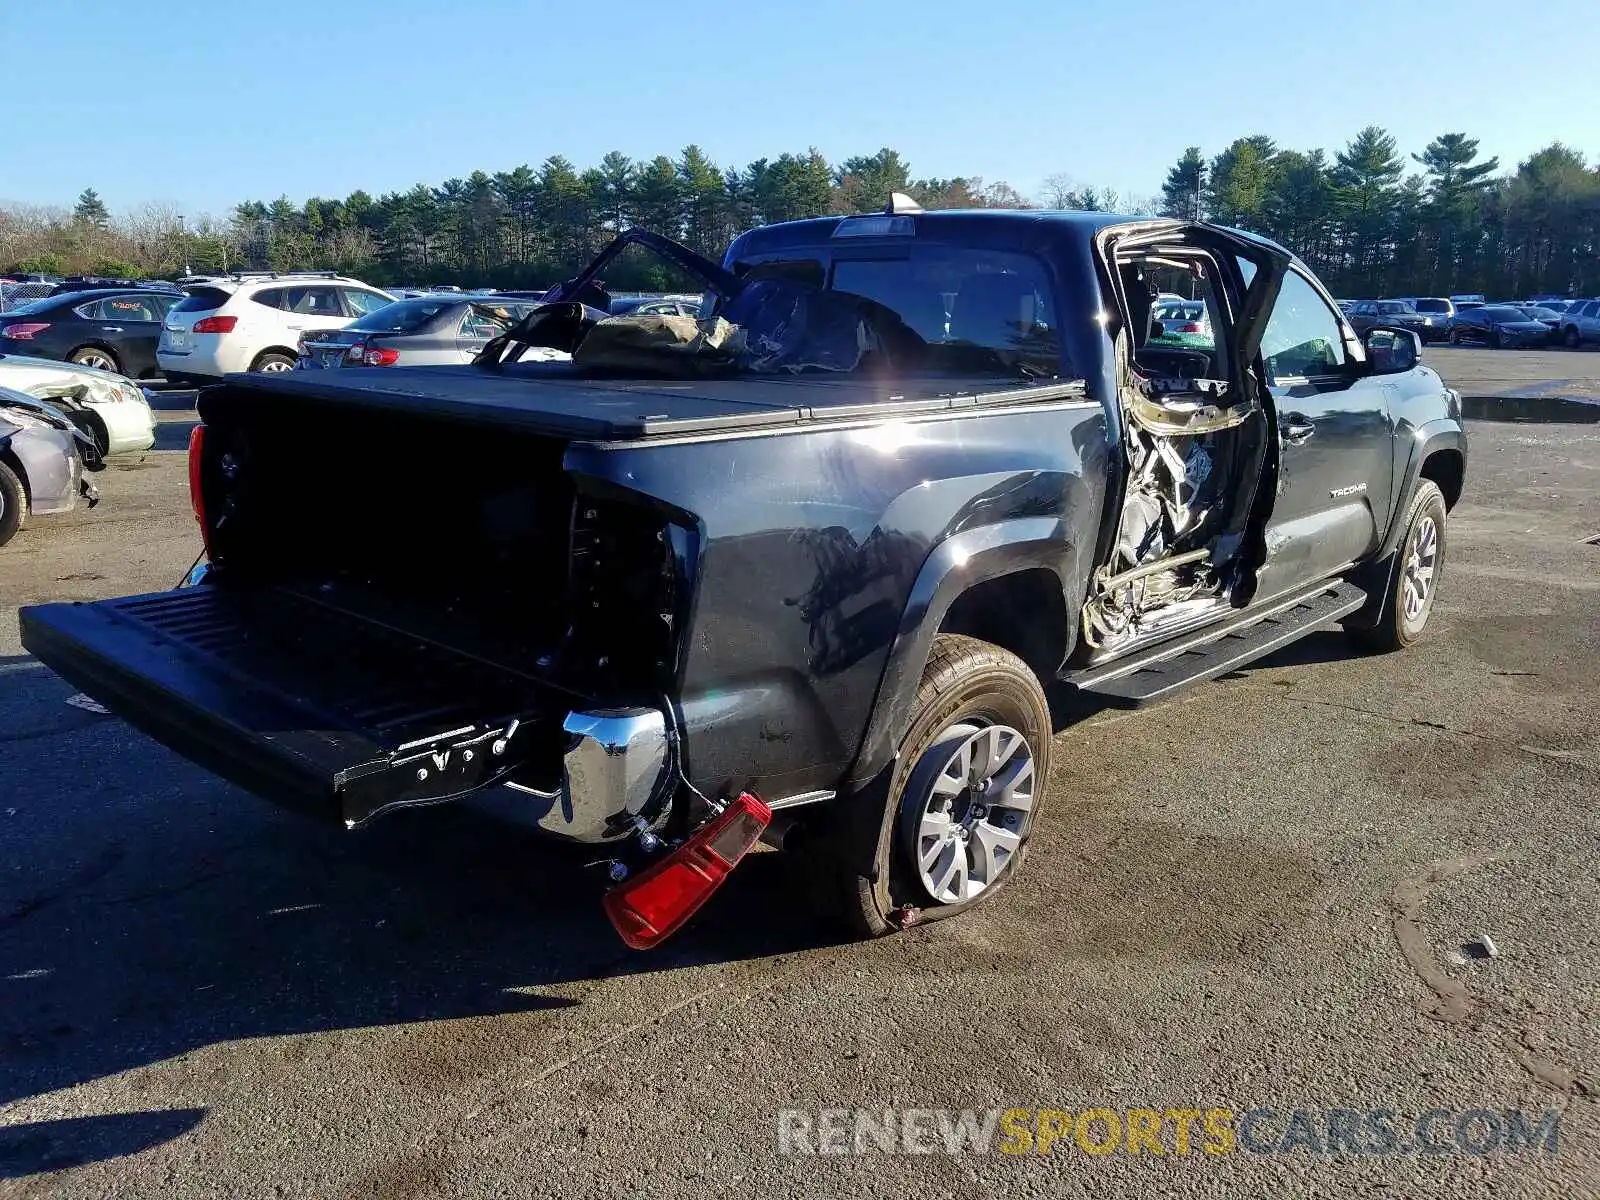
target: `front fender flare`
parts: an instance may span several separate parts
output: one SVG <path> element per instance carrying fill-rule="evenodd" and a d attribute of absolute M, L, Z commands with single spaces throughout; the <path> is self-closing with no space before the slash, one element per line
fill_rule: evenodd
<path fill-rule="evenodd" d="M 847 790 L 869 783 L 891 761 L 939 627 L 953 602 L 970 587 L 1025 570 L 1045 568 L 1061 580 L 1075 578 L 1075 549 L 1067 540 L 1063 523 L 1053 516 L 1013 519 L 965 530 L 938 543 L 930 552 L 913 583 L 880 682 L 859 752 L 847 775 Z M 1068 593 L 1063 581 L 1063 593 L 1070 621 L 1075 619 L 1078 598 Z"/>
<path fill-rule="evenodd" d="M 1461 424 L 1452 417 L 1438 417 L 1414 428 L 1410 436 L 1410 452 L 1400 474 L 1399 484 L 1395 489 L 1385 538 L 1374 557 L 1380 561 L 1393 552 L 1404 531 L 1398 527 L 1419 480 L 1423 463 L 1432 454 L 1441 450 L 1454 450 L 1460 453 L 1465 464 L 1468 454 L 1468 439 Z"/>

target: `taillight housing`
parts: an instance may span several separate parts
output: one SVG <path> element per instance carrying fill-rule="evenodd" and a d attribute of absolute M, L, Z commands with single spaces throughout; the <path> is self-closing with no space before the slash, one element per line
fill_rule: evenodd
<path fill-rule="evenodd" d="M 207 559 L 211 558 L 211 551 L 204 493 L 202 464 L 206 430 L 205 424 L 197 424 L 191 432 L 188 456 L 188 475 L 192 510 L 200 527 Z"/>
<path fill-rule="evenodd" d="M 399 357 L 399 353 L 396 349 L 376 347 L 368 347 L 361 356 L 363 364 L 369 366 L 387 366 L 397 364 Z"/>
<path fill-rule="evenodd" d="M 223 334 L 230 333 L 235 329 L 238 319 L 236 315 L 222 315 L 203 318 L 196 321 L 192 328 L 192 333 Z"/>
<path fill-rule="evenodd" d="M 623 941 L 633 949 L 649 949 L 659 944 L 684 925 L 722 883 L 771 823 L 771 809 L 755 795 L 744 792 L 669 855 L 605 895 L 603 908 Z"/>
<path fill-rule="evenodd" d="M 0 327 L 0 336 L 21 340 L 32 340 L 37 334 L 49 329 L 49 323 L 29 322 L 17 322 Z"/>
<path fill-rule="evenodd" d="M 1179 327 L 1178 332 L 1186 334 L 1199 334 L 1203 332 L 1202 326 L 1194 322 L 1189 322 Z"/>

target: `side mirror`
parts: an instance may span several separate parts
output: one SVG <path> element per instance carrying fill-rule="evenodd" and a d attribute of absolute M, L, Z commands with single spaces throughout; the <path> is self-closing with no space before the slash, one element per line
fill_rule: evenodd
<path fill-rule="evenodd" d="M 1364 342 L 1371 373 L 1377 375 L 1403 373 L 1411 370 L 1417 366 L 1421 357 L 1421 341 L 1417 334 L 1407 330 L 1375 328 L 1367 333 Z"/>

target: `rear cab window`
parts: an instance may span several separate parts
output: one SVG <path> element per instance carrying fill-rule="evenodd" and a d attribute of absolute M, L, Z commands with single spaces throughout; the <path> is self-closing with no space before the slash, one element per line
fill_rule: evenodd
<path fill-rule="evenodd" d="M 1071 369 L 1063 363 L 1055 298 L 1043 264 L 1027 254 L 922 241 L 915 244 L 888 244 L 875 240 L 870 244 L 787 248 L 776 254 L 733 264 L 735 272 L 751 278 L 780 278 L 859 296 L 891 310 L 922 342 L 920 369 L 954 373 L 1019 373 L 1071 377 Z"/>

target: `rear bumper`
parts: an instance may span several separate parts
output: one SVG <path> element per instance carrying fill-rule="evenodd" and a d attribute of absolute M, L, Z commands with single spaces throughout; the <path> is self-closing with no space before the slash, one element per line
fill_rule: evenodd
<path fill-rule="evenodd" d="M 156 357 L 158 365 L 164 373 L 173 372 L 219 379 L 227 374 L 247 370 L 252 359 L 247 347 L 238 344 L 237 339 L 231 344 L 227 339 L 234 335 L 208 334 L 190 334 L 191 348 L 182 352 L 175 352 L 158 346 Z"/>
<path fill-rule="evenodd" d="M 419 643 L 406 644 L 391 631 L 362 631 L 358 619 L 340 615 L 321 636 L 297 640 L 253 618 L 286 602 L 272 595 L 240 606 L 209 585 L 94 604 L 52 604 L 22 609 L 22 644 L 48 666 L 147 734 L 205 768 L 281 806 L 355 827 L 385 811 L 452 800 L 499 783 L 517 786 L 541 829 L 570 841 L 605 842 L 629 835 L 639 815 L 652 813 L 668 780 L 665 718 L 654 708 L 564 712 L 548 705 L 539 688 Z M 304 606 L 283 624 L 303 631 L 318 611 Z M 409 662 L 407 674 L 374 672 L 374 663 Z M 345 661 L 324 657 L 333 645 L 344 646 Z"/>

